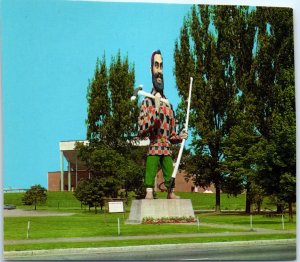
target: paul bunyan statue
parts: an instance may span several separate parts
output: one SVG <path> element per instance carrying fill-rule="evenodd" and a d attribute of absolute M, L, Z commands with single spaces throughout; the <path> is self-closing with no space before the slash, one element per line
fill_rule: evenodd
<path fill-rule="evenodd" d="M 139 127 L 139 137 L 144 139 L 149 138 L 150 142 L 147 153 L 146 170 L 144 183 L 146 188 L 146 194 L 145 199 L 153 199 L 153 190 L 159 163 L 160 163 L 162 169 L 165 187 L 169 189 L 169 185 L 173 170 L 173 161 L 171 157 L 171 148 L 172 144 L 180 143 L 188 137 L 186 130 L 179 134 L 176 133 L 175 124 L 175 116 L 172 105 L 168 101 L 164 94 L 163 62 L 163 58 L 160 50 L 155 50 L 151 56 L 151 69 L 153 88 L 152 86 L 151 97 L 145 97 L 141 105 L 138 121 Z M 174 183 L 168 191 L 167 198 L 170 199 L 174 199 L 178 198 L 174 193 Z"/>

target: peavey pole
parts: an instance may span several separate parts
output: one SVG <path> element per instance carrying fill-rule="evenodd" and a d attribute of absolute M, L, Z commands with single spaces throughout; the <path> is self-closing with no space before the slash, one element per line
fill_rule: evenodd
<path fill-rule="evenodd" d="M 146 97 L 148 97 L 153 99 L 156 97 L 150 93 L 148 93 L 142 90 L 143 86 L 144 85 L 141 85 L 139 86 L 135 89 L 134 90 L 133 96 L 131 96 L 131 99 L 132 101 L 135 100 L 137 95 L 142 95 Z M 161 101 L 166 104 L 169 105 L 169 101 L 167 99 L 161 98 Z"/>
<path fill-rule="evenodd" d="M 176 176 L 178 170 L 182 155 L 185 142 L 185 139 L 183 139 L 181 145 L 177 159 L 172 175 L 172 176 L 169 183 L 168 192 L 170 194 L 175 184 L 175 180 Z M 189 113 L 190 109 L 191 98 L 192 88 L 193 79 L 194 78 L 190 77 L 190 81 L 189 92 L 187 109 L 185 127 L 185 131 L 188 132 Z"/>

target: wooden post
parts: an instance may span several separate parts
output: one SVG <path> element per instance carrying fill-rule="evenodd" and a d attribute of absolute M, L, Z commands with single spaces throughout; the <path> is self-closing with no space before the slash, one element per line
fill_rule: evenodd
<path fill-rule="evenodd" d="M 30 223 L 30 221 L 28 221 L 27 228 L 27 239 L 29 239 Z"/>
<path fill-rule="evenodd" d="M 120 219 L 118 217 L 118 237 L 120 234 Z"/>

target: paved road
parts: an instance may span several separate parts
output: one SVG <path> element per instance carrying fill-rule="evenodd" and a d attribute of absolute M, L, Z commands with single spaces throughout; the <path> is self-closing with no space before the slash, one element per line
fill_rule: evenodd
<path fill-rule="evenodd" d="M 177 244 L 165 245 L 137 246 L 126 247 L 75 249 L 53 250 L 41 251 L 32 256 L 30 253 L 20 253 L 19 256 L 12 256 L 6 257 L 6 260 L 77 260 L 84 261 L 91 260 L 104 261 L 115 260 L 122 261 L 135 260 L 139 261 L 144 260 L 170 260 L 192 261 L 227 260 L 231 261 L 236 260 L 267 260 L 271 261 L 280 260 L 296 260 L 296 240 L 275 240 L 271 241 L 245 241 L 218 243 Z"/>

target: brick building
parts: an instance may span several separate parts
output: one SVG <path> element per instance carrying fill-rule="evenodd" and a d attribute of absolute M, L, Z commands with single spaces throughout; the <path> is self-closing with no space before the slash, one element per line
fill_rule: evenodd
<path fill-rule="evenodd" d="M 90 177 L 89 173 L 86 169 L 84 164 L 78 156 L 78 152 L 75 148 L 76 142 L 81 142 L 88 145 L 88 141 L 63 141 L 59 143 L 60 153 L 60 171 L 48 172 L 48 191 L 73 191 L 76 187 L 78 183 L 81 179 L 86 179 Z M 211 193 L 216 191 L 213 186 L 204 189 L 199 187 L 195 187 L 195 186 L 191 180 L 187 181 L 185 177 L 186 173 L 180 169 L 176 176 L 176 183 L 175 188 L 177 192 L 204 192 Z M 163 180 L 162 171 L 158 170 L 155 186 L 155 191 L 159 191 L 163 186 Z M 142 141 L 138 144 L 141 146 L 147 146 L 148 141 Z M 67 162 L 67 170 L 64 170 L 64 163 L 65 159 Z"/>

